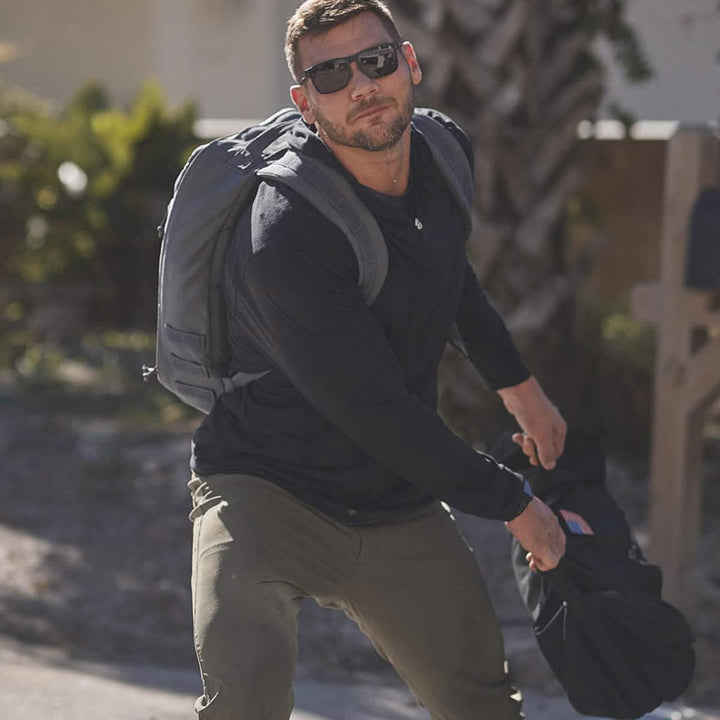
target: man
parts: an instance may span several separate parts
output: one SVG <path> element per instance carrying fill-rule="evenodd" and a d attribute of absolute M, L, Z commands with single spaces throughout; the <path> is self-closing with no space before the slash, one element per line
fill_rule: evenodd
<path fill-rule="evenodd" d="M 505 674 L 502 638 L 477 564 L 439 500 L 476 515 L 503 520 L 526 549 L 532 568 L 552 569 L 564 552 L 564 536 L 551 510 L 525 493 L 520 477 L 459 441 L 442 422 L 435 411 L 437 368 L 452 325 L 456 322 L 474 365 L 501 396 L 523 431 L 514 437 L 534 462 L 551 468 L 564 447 L 565 423 L 525 367 L 501 319 L 488 302 L 467 262 L 462 217 L 422 138 L 411 126 L 414 88 L 422 73 L 411 44 L 400 39 L 389 11 L 380 0 L 306 0 L 289 21 L 285 48 L 295 84 L 290 95 L 302 116 L 288 141 L 295 149 L 331 165 L 347 178 L 380 225 L 389 251 L 389 270 L 379 297 L 368 307 L 358 288 L 358 263 L 349 242 L 340 230 L 286 186 L 263 181 L 251 209 L 241 217 L 228 253 L 224 287 L 233 355 L 274 369 L 264 377 L 219 399 L 194 436 L 193 468 L 194 534 L 193 587 L 195 642 L 205 690 L 195 707 L 201 719 L 287 720 L 291 712 L 298 610 L 304 597 L 346 612 L 394 667 L 434 719 L 521 718 L 520 704 Z M 437 115 L 471 158 L 469 141 L 448 119 Z"/>

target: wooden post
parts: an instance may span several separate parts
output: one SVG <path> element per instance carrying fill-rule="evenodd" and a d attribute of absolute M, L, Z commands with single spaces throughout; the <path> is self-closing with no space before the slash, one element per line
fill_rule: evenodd
<path fill-rule="evenodd" d="M 720 313 L 713 312 L 709 306 L 710 294 L 686 289 L 684 283 L 690 215 L 695 202 L 704 186 L 720 184 L 720 141 L 710 133 L 681 130 L 668 142 L 662 239 L 661 276 L 656 299 L 658 330 L 652 439 L 649 519 L 650 559 L 662 567 L 664 574 L 663 597 L 692 616 L 696 601 L 696 580 L 695 575 L 702 477 L 702 435 L 708 409 L 712 400 L 720 391 L 720 338 L 711 339 L 698 353 L 692 353 L 691 334 L 694 327 L 720 324 Z"/>

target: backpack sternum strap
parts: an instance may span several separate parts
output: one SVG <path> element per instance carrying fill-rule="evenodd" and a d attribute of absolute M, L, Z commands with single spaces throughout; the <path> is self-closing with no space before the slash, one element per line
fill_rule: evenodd
<path fill-rule="evenodd" d="M 373 304 L 383 285 L 388 271 L 388 254 L 384 238 L 375 218 L 361 201 L 348 181 L 333 169 L 308 157 L 301 157 L 290 150 L 283 157 L 257 172 L 259 177 L 277 180 L 292 189 L 343 231 L 352 246 L 358 261 L 358 285 L 368 305 Z"/>

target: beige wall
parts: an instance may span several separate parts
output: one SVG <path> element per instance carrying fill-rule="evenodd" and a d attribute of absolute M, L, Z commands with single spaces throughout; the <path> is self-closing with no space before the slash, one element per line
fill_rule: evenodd
<path fill-rule="evenodd" d="M 643 45 L 654 69 L 654 76 L 648 82 L 633 84 L 626 81 L 620 69 L 611 63 L 612 53 L 606 45 L 603 49 L 603 57 L 611 61 L 608 76 L 608 101 L 615 100 L 639 119 L 670 120 L 704 124 L 720 119 L 720 11 L 717 0 L 630 0 L 627 4 L 627 18 Z"/>
<path fill-rule="evenodd" d="M 294 0 L 276 0 L 260 2 L 249 0 L 155 0 L 157 34 L 155 38 L 157 73 L 173 100 L 178 101 L 189 96 L 195 96 L 205 117 L 262 117 L 289 103 L 288 89 L 290 77 L 285 65 L 283 53 L 284 25 L 298 3 Z"/>
<path fill-rule="evenodd" d="M 0 78 L 5 82 L 18 85 L 56 103 L 63 103 L 85 80 L 98 79 L 106 82 L 114 100 L 128 101 L 152 64 L 152 23 L 150 19 L 151 3 L 141 0 L 53 0 L 0 0 L 0 40 L 15 45 L 19 55 L 15 60 L 0 64 Z"/>
<path fill-rule="evenodd" d="M 102 80 L 114 101 L 127 104 L 145 77 L 159 78 L 172 102 L 178 103 L 190 98 L 199 102 L 201 115 L 208 117 L 261 117 L 290 102 L 287 89 L 291 79 L 283 61 L 284 24 L 298 3 L 294 0 L 32 0 L 23 3 L 17 0 L 0 0 L 0 42 L 9 43 L 18 51 L 17 59 L 0 64 L 0 79 L 25 88 L 61 105 L 88 79 Z"/>
<path fill-rule="evenodd" d="M 20 52 L 20 58 L 0 64 L 0 78 L 24 87 L 58 103 L 64 102 L 87 78 L 103 80 L 115 101 L 127 103 L 145 76 L 159 77 L 174 103 L 191 97 L 199 101 L 201 114 L 206 117 L 261 117 L 289 103 L 287 89 L 290 79 L 281 54 L 285 22 L 300 0 L 0 0 L 0 42 L 12 42 Z M 708 123 L 720 114 L 720 66 L 718 62 L 720 19 L 716 0 L 628 0 L 628 14 L 655 67 L 656 75 L 648 84 L 628 85 L 618 68 L 611 68 L 608 75 L 609 95 L 641 119 L 679 120 Z M 605 46 L 603 52 L 609 60 L 612 55 Z"/>

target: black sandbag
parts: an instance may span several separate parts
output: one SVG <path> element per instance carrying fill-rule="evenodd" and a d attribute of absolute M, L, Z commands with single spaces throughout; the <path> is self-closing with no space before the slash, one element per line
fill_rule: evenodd
<path fill-rule="evenodd" d="M 661 598 L 662 576 L 660 569 L 646 560 L 632 535 L 627 519 L 605 487 L 605 455 L 593 434 L 571 427 L 566 443 L 566 450 L 553 471 L 533 468 L 508 433 L 491 452 L 499 461 L 524 475 L 536 495 L 556 512 L 567 537 L 567 552 L 557 568 L 547 572 L 531 572 L 525 559 L 526 551 L 513 538 L 511 560 L 519 591 L 531 615 L 539 648 L 575 709 L 584 714 L 630 720 L 646 714 L 664 702 L 673 700 L 688 687 L 696 667 L 692 633 L 684 615 Z"/>

